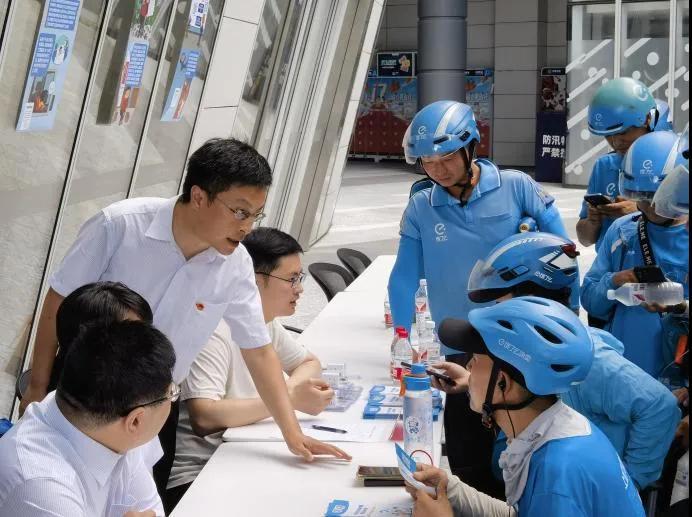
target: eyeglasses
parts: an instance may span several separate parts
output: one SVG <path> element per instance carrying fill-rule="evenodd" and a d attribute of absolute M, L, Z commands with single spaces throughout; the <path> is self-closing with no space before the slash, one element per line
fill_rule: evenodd
<path fill-rule="evenodd" d="M 307 276 L 305 272 L 301 272 L 300 274 L 289 279 L 284 278 L 273 275 L 268 273 L 260 272 L 256 272 L 256 274 L 266 276 L 284 281 L 290 283 L 292 288 L 295 289 L 302 284 Z"/>
<path fill-rule="evenodd" d="M 181 390 L 179 386 L 172 383 L 169 394 L 165 396 L 152 401 L 136 405 L 122 412 L 123 417 L 128 414 L 135 409 L 142 407 L 152 406 L 168 401 L 174 403 L 180 398 Z"/>
<path fill-rule="evenodd" d="M 222 205 L 232 212 L 234 216 L 237 221 L 244 221 L 250 219 L 257 222 L 265 218 L 267 216 L 262 211 L 256 214 L 252 214 L 247 211 L 243 209 L 235 209 L 231 207 L 219 198 L 217 196 L 214 201 L 219 201 Z"/>

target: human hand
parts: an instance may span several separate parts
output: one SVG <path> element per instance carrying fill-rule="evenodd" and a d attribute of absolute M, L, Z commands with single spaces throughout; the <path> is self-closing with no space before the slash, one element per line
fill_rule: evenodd
<path fill-rule="evenodd" d="M 312 415 L 317 415 L 323 411 L 329 404 L 334 397 L 335 393 L 323 379 L 311 378 L 295 384 L 287 383 L 290 398 L 293 405 L 296 410 Z"/>
<path fill-rule="evenodd" d="M 602 219 L 604 216 L 601 211 L 600 211 L 594 206 L 587 203 L 587 221 L 595 225 L 602 225 Z"/>
<path fill-rule="evenodd" d="M 28 405 L 34 402 L 39 402 L 45 398 L 47 392 L 45 387 L 41 387 L 30 383 L 20 402 L 19 411 L 19 415 L 22 416 Z"/>
<path fill-rule="evenodd" d="M 156 517 L 156 514 L 154 510 L 147 510 L 142 512 L 134 511 L 129 511 L 125 513 L 123 517 Z"/>
<path fill-rule="evenodd" d="M 464 393 L 468 391 L 468 381 L 470 373 L 467 369 L 455 363 L 447 362 L 441 362 L 430 365 L 434 368 L 440 370 L 445 374 L 454 380 L 454 384 L 449 384 L 433 376 L 431 378 L 431 382 L 434 387 L 449 394 L 453 394 Z"/>
<path fill-rule="evenodd" d="M 677 398 L 679 405 L 684 407 L 688 407 L 689 401 L 689 390 L 686 386 L 673 391 L 673 395 Z"/>
<path fill-rule="evenodd" d="M 445 475 L 441 476 L 436 473 L 429 473 L 430 477 L 426 483 L 427 484 L 434 479 L 438 481 L 436 485 L 436 498 L 431 497 L 428 493 L 423 490 L 419 490 L 416 494 L 413 512 L 413 517 L 453 517 L 453 511 L 447 495 L 447 489 L 448 479 L 444 471 L 440 471 Z M 422 472 L 418 472 L 413 476 L 422 481 L 419 476 L 431 471 L 427 470 Z"/>
<path fill-rule="evenodd" d="M 447 475 L 444 470 L 425 464 L 417 464 L 417 472 L 413 474 L 415 479 L 429 486 L 436 487 L 443 478 L 447 481 Z M 414 500 L 417 499 L 418 493 L 418 489 L 417 489 L 408 483 L 405 483 L 405 488 Z"/>
<path fill-rule="evenodd" d="M 676 431 L 676 438 L 680 440 L 680 442 L 685 449 L 689 449 L 689 415 L 688 415 L 680 421 L 678 428 Z"/>
<path fill-rule="evenodd" d="M 615 202 L 597 207 L 597 210 L 604 216 L 612 218 L 618 218 L 638 211 L 637 204 L 635 201 L 629 200 L 620 196 L 615 198 Z"/>
<path fill-rule="evenodd" d="M 320 441 L 307 436 L 301 433 L 301 434 L 286 439 L 287 446 L 292 453 L 298 456 L 302 456 L 307 462 L 312 462 L 315 456 L 331 456 L 348 461 L 352 459 L 350 455 L 337 447 Z"/>
<path fill-rule="evenodd" d="M 639 306 L 650 313 L 666 313 L 673 312 L 675 306 L 669 306 L 663 305 L 659 303 L 643 303 Z"/>
<path fill-rule="evenodd" d="M 628 283 L 640 283 L 633 269 L 628 269 L 614 274 L 612 278 L 612 282 L 616 287 L 620 287 Z"/>

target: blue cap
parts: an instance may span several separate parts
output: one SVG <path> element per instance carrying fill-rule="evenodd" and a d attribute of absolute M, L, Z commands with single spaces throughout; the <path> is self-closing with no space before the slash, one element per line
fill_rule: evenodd
<path fill-rule="evenodd" d="M 407 391 L 423 391 L 431 389 L 431 383 L 430 378 L 425 371 L 425 365 L 418 363 L 412 365 L 411 375 L 405 375 L 404 378 L 405 386 Z M 424 376 L 415 376 L 421 374 Z"/>
<path fill-rule="evenodd" d="M 426 368 L 426 366 L 422 363 L 413 363 L 411 367 L 411 374 L 414 375 L 423 376 L 427 375 Z"/>

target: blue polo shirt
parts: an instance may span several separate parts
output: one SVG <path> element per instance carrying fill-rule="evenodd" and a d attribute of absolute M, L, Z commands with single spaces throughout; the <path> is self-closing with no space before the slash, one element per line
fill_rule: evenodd
<path fill-rule="evenodd" d="M 613 199 L 620 195 L 619 190 L 619 173 L 623 158 L 623 156 L 614 151 L 599 158 L 594 165 L 589 181 L 587 189 L 587 194 L 605 194 Z M 597 251 L 608 229 L 616 219 L 614 218 L 603 218 L 599 237 L 596 243 L 596 249 Z M 587 202 L 583 201 L 579 218 L 585 220 L 588 216 Z"/>
<path fill-rule="evenodd" d="M 500 241 L 518 232 L 519 221 L 527 215 L 535 219 L 540 230 L 567 237 L 566 231 L 552 197 L 527 174 L 514 170 L 501 170 L 489 160 L 477 160 L 481 170 L 479 182 L 465 207 L 438 184 L 423 190 L 412 196 L 402 218 L 400 232 L 400 243 L 396 262 L 389 280 L 389 297 L 395 325 L 410 328 L 414 313 L 414 296 L 421 278 L 427 278 L 430 310 L 433 319 L 438 324 L 447 317 L 466 318 L 470 310 L 481 306 L 470 301 L 467 294 L 468 279 L 476 262 L 485 258 Z M 451 352 L 443 347 L 442 353 Z"/>

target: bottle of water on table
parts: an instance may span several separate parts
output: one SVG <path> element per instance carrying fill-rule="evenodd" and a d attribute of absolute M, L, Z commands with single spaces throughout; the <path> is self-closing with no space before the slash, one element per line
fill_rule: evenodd
<path fill-rule="evenodd" d="M 424 330 L 426 318 L 429 318 L 429 304 L 427 286 L 427 279 L 421 279 L 419 283 L 419 287 L 415 295 L 415 319 L 416 329 L 419 333 Z"/>
<path fill-rule="evenodd" d="M 433 404 L 430 377 L 428 376 L 422 363 L 417 363 L 412 365 L 411 373 L 404 376 L 405 390 L 403 413 L 404 435 L 404 449 L 416 462 L 434 465 L 433 432 Z"/>
<path fill-rule="evenodd" d="M 391 352 L 390 376 L 394 384 L 397 385 L 401 382 L 404 372 L 404 368 L 401 363 L 404 362 L 411 364 L 413 356 L 413 350 L 409 338 L 408 331 L 401 327 L 397 327 L 396 331 L 397 333 L 392 345 Z"/>
<path fill-rule="evenodd" d="M 637 306 L 643 303 L 652 304 L 656 303 L 665 306 L 680 305 L 684 300 L 684 289 L 682 284 L 674 282 L 663 282 L 659 283 L 627 283 L 615 290 L 608 290 L 607 294 L 608 300 L 616 300 L 626 306 Z"/>

